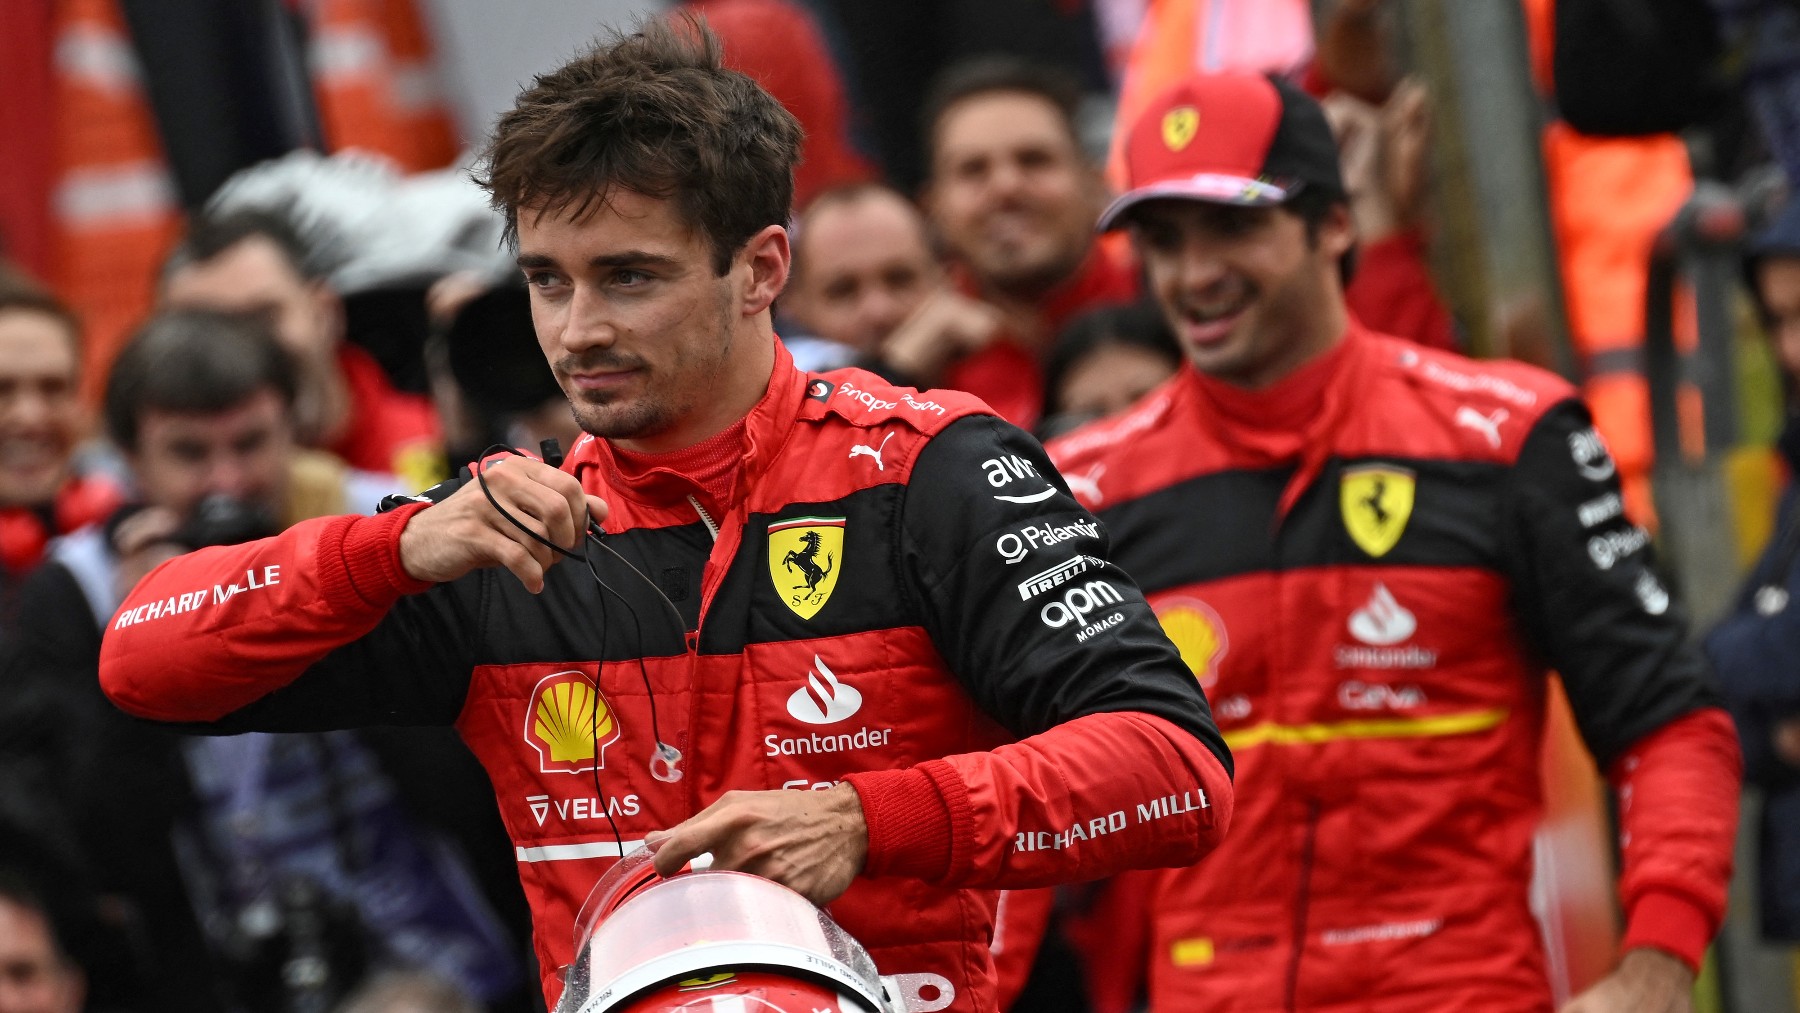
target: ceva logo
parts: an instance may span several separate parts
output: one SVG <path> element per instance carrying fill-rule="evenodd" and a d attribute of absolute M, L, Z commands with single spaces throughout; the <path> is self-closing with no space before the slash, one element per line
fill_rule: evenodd
<path fill-rule="evenodd" d="M 854 687 L 840 682 L 818 655 L 814 655 L 814 669 L 808 672 L 806 683 L 788 698 L 787 709 L 791 716 L 807 724 L 820 725 L 832 724 L 849 718 L 859 710 L 862 703 L 862 694 Z"/>

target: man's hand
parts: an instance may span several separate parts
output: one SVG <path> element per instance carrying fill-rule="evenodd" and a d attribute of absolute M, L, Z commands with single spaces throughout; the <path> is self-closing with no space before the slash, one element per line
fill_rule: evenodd
<path fill-rule="evenodd" d="M 1691 1013 L 1694 976 L 1687 966 L 1672 956 L 1653 949 L 1641 948 L 1628 952 L 1614 971 L 1564 1006 L 1559 1013 Z"/>
<path fill-rule="evenodd" d="M 1792 766 L 1800 767 L 1800 718 L 1789 717 L 1778 720 L 1775 724 L 1772 733 L 1772 746 L 1777 756 L 1784 762 Z"/>
<path fill-rule="evenodd" d="M 950 364 L 995 340 L 1006 323 L 1003 314 L 992 306 L 945 288 L 930 296 L 884 342 L 880 350 L 882 360 L 924 386 L 936 385 Z"/>
<path fill-rule="evenodd" d="M 171 541 L 181 524 L 180 516 L 163 507 L 146 507 L 121 522 L 114 533 L 114 548 L 118 561 L 114 576 L 116 592 L 121 600 L 127 597 L 139 581 L 158 565 L 183 553 L 185 549 Z"/>
<path fill-rule="evenodd" d="M 419 580 L 438 582 L 452 580 L 480 567 L 505 566 L 533 593 L 542 592 L 546 570 L 560 557 L 501 515 L 484 495 L 480 483 L 472 480 L 444 501 L 418 513 L 407 522 L 400 539 L 400 561 L 407 574 Z M 540 536 L 560 546 L 573 549 L 582 539 L 590 509 L 596 521 L 605 519 L 608 507 L 599 497 L 584 494 L 577 479 L 542 462 L 523 457 L 510 457 L 487 464 L 483 473 L 489 491 L 505 510 Z"/>
<path fill-rule="evenodd" d="M 867 831 L 859 795 L 849 784 L 840 784 L 826 791 L 777 790 L 728 792 L 709 807 L 670 830 L 651 832 L 645 839 L 659 874 L 671 876 L 698 855 L 711 851 L 713 868 L 753 873 L 785 885 L 821 906 L 842 895 L 863 867 L 867 853 Z"/>

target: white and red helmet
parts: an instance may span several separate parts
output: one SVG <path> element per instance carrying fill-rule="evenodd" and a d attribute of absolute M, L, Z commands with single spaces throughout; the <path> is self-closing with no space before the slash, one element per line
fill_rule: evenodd
<path fill-rule="evenodd" d="M 656 874 L 648 852 L 640 849 L 618 862 L 594 887 L 576 919 L 576 961 L 568 970 L 558 1013 L 893 1013 L 868 952 L 825 913 L 791 889 L 747 873 L 706 870 L 687 872 L 665 880 Z"/>

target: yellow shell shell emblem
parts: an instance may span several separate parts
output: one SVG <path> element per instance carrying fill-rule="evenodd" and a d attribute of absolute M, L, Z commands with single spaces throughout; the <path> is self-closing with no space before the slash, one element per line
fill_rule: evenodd
<path fill-rule="evenodd" d="M 545 677 L 533 691 L 526 714 L 525 740 L 539 753 L 541 772 L 581 773 L 604 767 L 604 749 L 619 738 L 621 730 L 611 706 L 585 672 L 568 671 Z"/>
<path fill-rule="evenodd" d="M 834 591 L 841 568 L 846 517 L 807 516 L 771 523 L 768 529 L 769 570 L 775 590 L 785 605 L 803 619 L 810 619 L 819 612 Z"/>
<path fill-rule="evenodd" d="M 1340 509 L 1347 533 L 1358 546 L 1371 557 L 1379 558 L 1392 549 L 1402 536 L 1413 508 L 1416 482 L 1413 472 L 1392 466 L 1379 465 L 1354 467 L 1343 470 L 1340 485 Z"/>
<path fill-rule="evenodd" d="M 1190 598 L 1179 598 L 1157 604 L 1157 614 L 1166 634 L 1179 650 L 1182 659 L 1204 689 L 1211 690 L 1218 682 L 1219 664 L 1227 653 L 1229 642 L 1223 621 L 1213 609 L 1204 602 Z"/>
<path fill-rule="evenodd" d="M 1200 120 L 1199 110 L 1193 106 L 1181 106 L 1167 112 L 1161 120 L 1161 136 L 1169 150 L 1179 152 L 1189 145 L 1196 135 Z"/>

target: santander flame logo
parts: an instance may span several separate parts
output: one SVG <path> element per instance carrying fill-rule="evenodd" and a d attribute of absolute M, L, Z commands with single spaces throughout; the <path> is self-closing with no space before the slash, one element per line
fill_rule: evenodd
<path fill-rule="evenodd" d="M 1411 637 L 1418 627 L 1416 617 L 1399 603 L 1385 585 L 1377 581 L 1368 602 L 1350 615 L 1348 623 L 1349 632 L 1359 641 L 1374 646 L 1386 646 L 1399 643 Z"/>
<path fill-rule="evenodd" d="M 788 698 L 787 709 L 791 716 L 805 723 L 817 725 L 832 724 L 849 718 L 858 711 L 862 703 L 862 694 L 854 687 L 840 682 L 819 656 L 815 654 L 813 670 L 808 671 L 806 683 Z"/>

